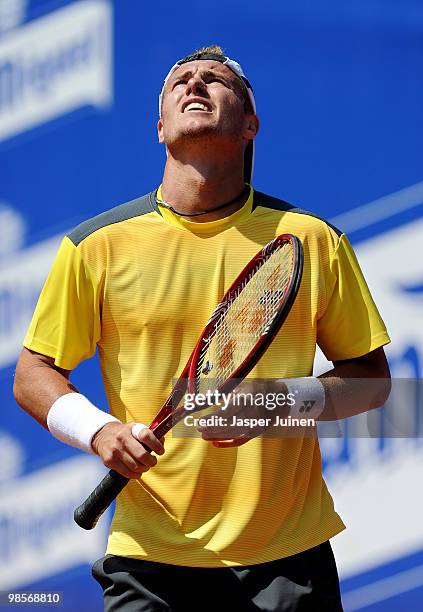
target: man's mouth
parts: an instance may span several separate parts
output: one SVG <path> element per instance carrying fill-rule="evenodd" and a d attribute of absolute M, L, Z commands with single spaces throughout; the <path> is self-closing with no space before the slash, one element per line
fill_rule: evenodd
<path fill-rule="evenodd" d="M 198 111 L 207 112 L 211 112 L 211 109 L 210 109 L 204 104 L 197 102 L 192 102 L 187 105 L 183 110 L 183 112 Z"/>

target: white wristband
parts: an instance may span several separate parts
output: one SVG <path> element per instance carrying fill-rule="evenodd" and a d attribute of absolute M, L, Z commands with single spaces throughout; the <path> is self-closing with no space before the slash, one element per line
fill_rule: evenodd
<path fill-rule="evenodd" d="M 310 376 L 301 378 L 283 379 L 288 389 L 287 395 L 291 394 L 295 403 L 290 408 L 289 415 L 296 418 L 308 418 L 316 420 L 324 410 L 325 404 L 325 390 L 323 385 L 319 378 Z"/>
<path fill-rule="evenodd" d="M 49 431 L 58 439 L 70 445 L 90 453 L 94 453 L 91 444 L 93 436 L 106 424 L 110 422 L 120 422 L 115 417 L 99 409 L 88 400 L 84 395 L 72 392 L 59 397 L 53 404 L 50 409 L 47 418 L 47 423 Z"/>

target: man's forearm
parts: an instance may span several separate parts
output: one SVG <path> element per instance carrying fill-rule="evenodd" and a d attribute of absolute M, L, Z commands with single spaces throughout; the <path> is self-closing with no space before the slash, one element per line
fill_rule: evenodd
<path fill-rule="evenodd" d="M 97 408 L 71 384 L 68 379 L 70 372 L 56 367 L 52 358 L 30 351 L 24 348 L 20 356 L 15 373 L 14 390 L 15 399 L 20 406 L 58 439 L 79 449 L 99 455 L 106 466 L 117 471 L 127 478 L 137 478 L 157 463 L 157 459 L 146 448 L 163 455 L 164 449 L 163 444 L 147 426 L 135 436 L 132 432 L 134 423 L 120 423 L 117 419 Z M 97 432 L 95 449 L 91 443 Z"/>
<path fill-rule="evenodd" d="M 47 429 L 47 415 L 54 402 L 60 397 L 71 392 L 78 392 L 72 383 L 68 380 L 69 372 L 55 367 L 53 359 L 32 352 L 24 348 L 21 354 L 16 368 L 14 384 L 14 395 L 17 402 L 23 409 Z"/>
<path fill-rule="evenodd" d="M 339 420 L 359 414 L 383 405 L 389 396 L 391 386 L 389 368 L 382 348 L 377 350 L 360 358 L 334 363 L 334 368 L 320 376 L 319 379 L 324 386 L 326 399 L 324 408 L 318 420 Z"/>

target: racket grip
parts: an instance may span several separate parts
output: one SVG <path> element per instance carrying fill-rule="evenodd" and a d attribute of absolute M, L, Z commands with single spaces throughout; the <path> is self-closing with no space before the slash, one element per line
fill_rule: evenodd
<path fill-rule="evenodd" d="M 74 512 L 74 520 L 80 527 L 86 530 L 90 530 L 94 528 L 101 516 L 114 500 L 117 496 L 128 483 L 129 479 L 123 476 L 114 470 L 110 470 L 94 490 L 90 494 L 87 498 Z"/>

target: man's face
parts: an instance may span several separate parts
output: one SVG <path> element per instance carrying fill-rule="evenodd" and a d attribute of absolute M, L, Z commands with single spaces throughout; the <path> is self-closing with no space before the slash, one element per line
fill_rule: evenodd
<path fill-rule="evenodd" d="M 238 78 L 230 69 L 219 62 L 212 60 L 198 60 L 183 64 L 173 72 L 166 85 L 163 97 L 161 117 L 158 124 L 159 142 L 169 145 L 183 138 L 208 139 L 215 137 L 228 137 L 248 140 L 247 125 L 249 116 L 245 114 L 242 86 Z"/>

